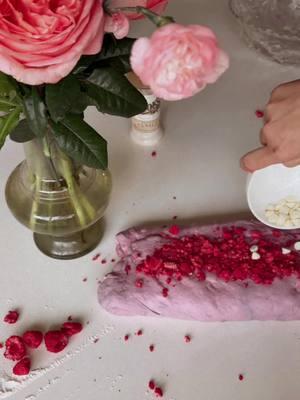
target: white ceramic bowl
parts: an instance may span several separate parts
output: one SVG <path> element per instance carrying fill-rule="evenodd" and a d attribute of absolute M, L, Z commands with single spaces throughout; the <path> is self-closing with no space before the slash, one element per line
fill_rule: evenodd
<path fill-rule="evenodd" d="M 292 196 L 300 201 L 300 166 L 292 168 L 288 168 L 279 163 L 260 170 L 253 173 L 248 176 L 247 185 L 247 198 L 250 209 L 257 219 L 258 219 L 265 224 L 274 228 L 284 229 L 288 230 L 300 228 L 300 226 L 287 227 L 275 225 L 267 221 L 265 214 L 266 207 L 270 204 L 273 204 L 287 197 Z"/>

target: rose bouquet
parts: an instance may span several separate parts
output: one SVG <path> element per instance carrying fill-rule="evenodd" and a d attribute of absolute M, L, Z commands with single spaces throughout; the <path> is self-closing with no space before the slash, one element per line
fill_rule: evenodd
<path fill-rule="evenodd" d="M 175 23 L 173 18 L 160 16 L 168 3 L 163 0 L 1 0 L 0 8 L 0 148 L 8 137 L 19 143 L 24 143 L 27 157 L 26 184 L 30 189 L 32 195 L 23 198 L 18 191 L 15 173 L 9 180 L 6 193 L 9 205 L 16 217 L 38 234 L 57 236 L 74 233 L 90 226 L 103 215 L 110 189 L 109 176 L 106 172 L 108 164 L 106 140 L 84 120 L 84 111 L 89 106 L 95 106 L 99 112 L 129 118 L 146 110 L 147 104 L 143 96 L 127 79 L 127 75 L 132 69 L 139 77 L 158 97 L 168 100 L 177 100 L 192 96 L 217 79 L 228 67 L 228 57 L 219 47 L 214 33 L 208 28 L 196 25 L 184 26 Z M 151 38 L 132 39 L 127 37 L 131 20 L 147 16 L 158 28 Z M 51 192 L 50 187 L 56 192 L 62 190 L 68 193 L 68 207 L 57 206 L 51 201 L 46 207 L 41 198 L 45 193 Z M 98 171 L 97 179 L 92 182 L 90 169 Z M 99 197 L 104 196 L 106 200 L 99 203 Z M 102 192 L 94 188 L 102 185 Z M 19 171 L 19 178 L 25 171 Z M 12 202 L 12 197 L 19 198 Z"/>

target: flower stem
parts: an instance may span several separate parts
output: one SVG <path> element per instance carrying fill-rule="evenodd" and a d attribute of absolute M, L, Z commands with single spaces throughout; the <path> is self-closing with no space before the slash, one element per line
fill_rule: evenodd
<path fill-rule="evenodd" d="M 116 12 L 133 12 L 144 15 L 145 16 L 158 27 L 161 27 L 168 24 L 173 23 L 175 22 L 174 18 L 170 16 L 161 16 L 148 9 L 144 7 L 138 6 L 134 7 L 123 7 L 112 9 L 109 11 L 113 13 Z"/>
<path fill-rule="evenodd" d="M 40 175 L 35 175 L 35 193 L 33 197 L 33 199 L 30 217 L 29 225 L 32 231 L 35 231 L 36 222 L 36 218 L 39 204 L 39 202 L 36 198 L 37 195 L 38 197 L 41 188 L 41 184 L 42 180 L 39 176 Z"/>
<path fill-rule="evenodd" d="M 95 211 L 93 207 L 83 194 L 82 196 L 73 175 L 73 170 L 72 166 L 71 161 L 66 158 L 62 155 L 61 162 L 61 172 L 68 188 L 69 192 L 70 199 L 73 204 L 74 209 L 77 215 L 79 222 L 81 226 L 85 226 L 92 221 L 95 216 Z"/>

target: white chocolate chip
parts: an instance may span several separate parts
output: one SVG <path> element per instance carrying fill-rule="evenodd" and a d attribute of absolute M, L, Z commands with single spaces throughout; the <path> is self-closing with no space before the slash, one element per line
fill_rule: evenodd
<path fill-rule="evenodd" d="M 299 251 L 300 249 L 300 242 L 295 242 L 294 246 L 295 250 Z"/>
<path fill-rule="evenodd" d="M 250 252 L 254 253 L 258 251 L 258 246 L 256 245 L 254 245 L 250 247 Z"/>
<path fill-rule="evenodd" d="M 284 225 L 286 227 L 292 227 L 293 225 L 292 221 L 288 218 L 288 219 L 285 220 Z"/>
<path fill-rule="evenodd" d="M 274 211 L 275 210 L 275 206 L 273 204 L 269 204 L 266 209 L 266 211 Z"/>
<path fill-rule="evenodd" d="M 280 205 L 279 212 L 279 213 L 285 215 L 289 215 L 290 211 L 290 209 L 286 206 L 282 205 L 281 207 Z"/>
<path fill-rule="evenodd" d="M 291 196 L 281 200 L 275 204 L 270 204 L 266 206 L 265 214 L 267 221 L 276 226 L 289 228 L 294 227 L 300 227 L 300 202 L 295 199 L 295 198 Z"/>
<path fill-rule="evenodd" d="M 285 198 L 286 202 L 296 202 L 297 200 L 295 196 L 289 196 Z"/>
<path fill-rule="evenodd" d="M 285 254 L 290 254 L 291 252 L 291 250 L 286 248 L 282 248 L 282 254 L 287 255 Z"/>
<path fill-rule="evenodd" d="M 283 215 L 279 215 L 277 218 L 277 224 L 280 226 L 284 225 L 284 224 L 286 220 L 285 216 Z"/>
<path fill-rule="evenodd" d="M 251 257 L 253 261 L 254 260 L 259 260 L 261 257 L 259 253 L 255 252 L 253 252 Z"/>

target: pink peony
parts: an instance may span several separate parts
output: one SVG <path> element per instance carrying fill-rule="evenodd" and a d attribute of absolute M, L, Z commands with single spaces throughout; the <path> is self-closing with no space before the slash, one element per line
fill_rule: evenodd
<path fill-rule="evenodd" d="M 121 39 L 127 36 L 129 31 L 130 26 L 129 21 L 126 15 L 122 13 L 119 12 L 117 13 L 112 14 L 112 16 L 107 15 L 105 18 L 105 32 L 108 32 L 113 33 L 116 38 L 117 39 Z"/>
<path fill-rule="evenodd" d="M 109 0 L 108 5 L 109 9 L 112 9 L 126 7 L 134 7 L 139 6 L 147 8 L 156 13 L 161 14 L 165 9 L 168 3 L 168 0 Z M 130 19 L 136 19 L 143 18 L 143 15 L 138 14 L 134 13 L 129 13 L 127 14 Z"/>
<path fill-rule="evenodd" d="M 79 59 L 83 54 L 88 55 L 97 53 L 101 50 L 104 32 L 104 14 L 102 4 L 104 0 L 41 0 L 37 1 L 29 0 L 0 0 L 0 71 L 12 76 L 17 80 L 26 84 L 35 85 L 46 83 L 55 83 L 70 73 Z"/>
<path fill-rule="evenodd" d="M 214 83 L 229 66 L 228 56 L 219 48 L 215 35 L 209 28 L 197 25 L 183 26 L 173 23 L 161 27 L 154 33 L 150 39 L 146 38 L 141 38 L 136 41 L 133 47 L 131 59 L 131 64 L 134 71 L 144 83 L 150 87 L 156 96 L 168 100 L 178 100 L 190 97 L 202 90 L 209 83 Z"/>

